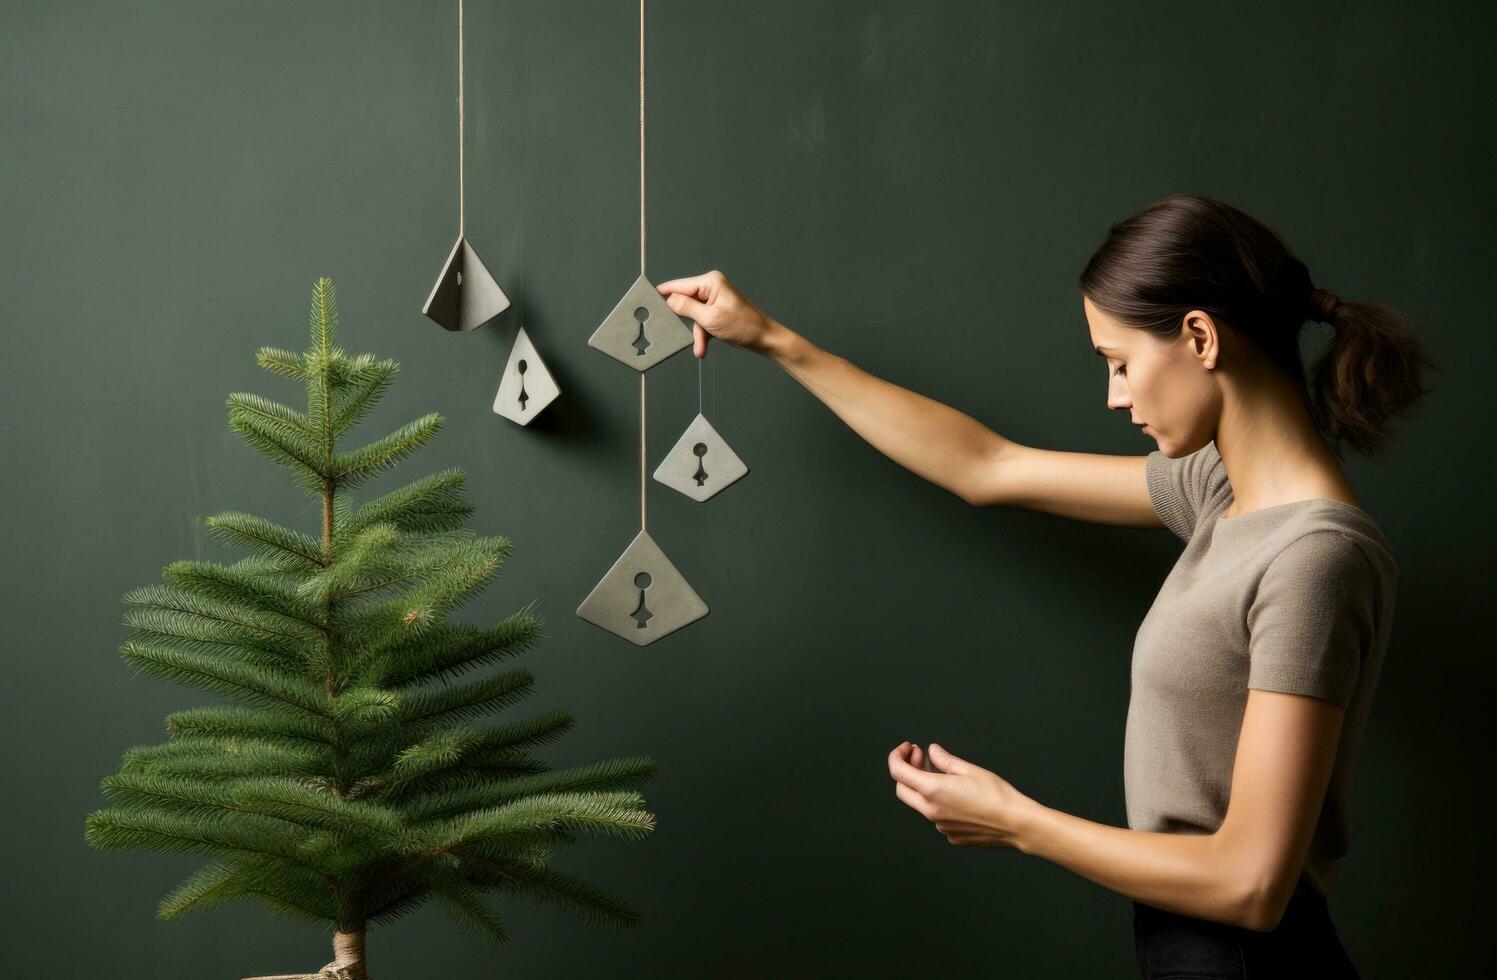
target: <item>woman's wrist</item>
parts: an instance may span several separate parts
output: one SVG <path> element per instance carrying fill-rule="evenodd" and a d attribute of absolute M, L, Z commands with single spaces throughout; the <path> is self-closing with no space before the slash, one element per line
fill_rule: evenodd
<path fill-rule="evenodd" d="M 1025 797 L 1023 803 L 1018 809 L 1013 818 L 1013 848 L 1025 854 L 1034 854 L 1041 845 L 1046 819 L 1051 811 L 1031 798 Z"/>
<path fill-rule="evenodd" d="M 787 366 L 801 359 L 810 345 L 804 338 L 779 322 L 771 319 L 770 324 L 759 352 L 782 366 Z"/>

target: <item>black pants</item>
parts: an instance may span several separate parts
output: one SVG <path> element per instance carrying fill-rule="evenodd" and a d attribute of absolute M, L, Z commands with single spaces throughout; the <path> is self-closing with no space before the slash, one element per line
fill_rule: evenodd
<path fill-rule="evenodd" d="M 1143 980 L 1246 980 L 1304 977 L 1319 980 L 1356 980 L 1358 975 L 1337 936 L 1323 895 L 1310 893 L 1293 895 L 1281 923 L 1270 932 L 1261 932 L 1183 915 L 1133 902 L 1135 949 Z"/>

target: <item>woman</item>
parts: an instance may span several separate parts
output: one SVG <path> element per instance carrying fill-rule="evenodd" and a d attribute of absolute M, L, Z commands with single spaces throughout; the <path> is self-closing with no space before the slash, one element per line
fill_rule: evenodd
<path fill-rule="evenodd" d="M 1351 778 L 1389 632 L 1397 570 L 1387 542 L 1337 465 L 1343 441 L 1369 456 L 1389 433 L 1389 421 L 1419 398 L 1424 352 L 1403 316 L 1374 304 L 1343 302 L 1313 285 L 1307 269 L 1265 225 L 1220 201 L 1183 193 L 1162 199 L 1114 225 L 1078 283 L 1093 345 L 1109 366 L 1107 407 L 1126 413 L 1159 448 L 1140 457 L 1039 450 L 1010 441 L 961 412 L 880 379 L 815 346 L 756 307 L 717 272 L 659 285 L 672 310 L 695 321 L 695 356 L 704 357 L 711 336 L 772 358 L 872 445 L 910 470 L 976 505 L 1024 506 L 1069 518 L 1172 530 L 1186 545 L 1135 637 L 1125 744 L 1126 831 L 1043 807 L 997 775 L 942 748 L 901 742 L 887 758 L 897 797 L 933 823 L 953 845 L 1008 846 L 1056 863 L 1132 899 L 1136 953 L 1144 977 L 1356 977 L 1326 912 L 1338 860 L 1346 851 Z M 1297 336 L 1307 318 L 1331 324 L 1335 337 L 1306 382 Z"/>

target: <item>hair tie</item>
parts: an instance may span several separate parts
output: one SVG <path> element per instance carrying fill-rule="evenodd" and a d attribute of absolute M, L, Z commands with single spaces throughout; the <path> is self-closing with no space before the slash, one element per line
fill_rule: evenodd
<path fill-rule="evenodd" d="M 1315 288 L 1310 295 L 1310 319 L 1326 323 L 1333 322 L 1335 309 L 1340 305 L 1339 297 L 1321 288 Z"/>

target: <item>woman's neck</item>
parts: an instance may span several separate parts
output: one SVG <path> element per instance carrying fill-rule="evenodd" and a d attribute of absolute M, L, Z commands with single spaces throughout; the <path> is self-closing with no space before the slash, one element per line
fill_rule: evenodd
<path fill-rule="evenodd" d="M 1230 517 L 1268 507 L 1310 498 L 1323 497 L 1360 505 L 1336 458 L 1320 432 L 1298 388 L 1289 378 L 1268 370 L 1240 385 L 1226 378 L 1224 404 L 1215 440 L 1236 499 L 1225 514 Z"/>

